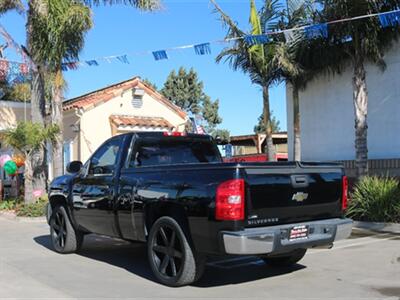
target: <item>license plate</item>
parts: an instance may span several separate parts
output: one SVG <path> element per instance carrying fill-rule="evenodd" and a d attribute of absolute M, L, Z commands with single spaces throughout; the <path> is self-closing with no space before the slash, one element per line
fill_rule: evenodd
<path fill-rule="evenodd" d="M 296 226 L 292 228 L 291 229 L 289 233 L 289 239 L 290 241 L 303 239 L 307 239 L 309 230 L 308 231 L 308 226 L 302 225 L 300 226 Z"/>

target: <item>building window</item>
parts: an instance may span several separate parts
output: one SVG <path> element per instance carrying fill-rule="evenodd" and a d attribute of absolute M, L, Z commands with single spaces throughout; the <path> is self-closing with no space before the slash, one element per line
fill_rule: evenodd
<path fill-rule="evenodd" d="M 63 169 L 65 170 L 67 165 L 72 161 L 72 146 L 73 142 L 71 141 L 65 141 L 63 145 L 63 159 L 64 167 Z"/>

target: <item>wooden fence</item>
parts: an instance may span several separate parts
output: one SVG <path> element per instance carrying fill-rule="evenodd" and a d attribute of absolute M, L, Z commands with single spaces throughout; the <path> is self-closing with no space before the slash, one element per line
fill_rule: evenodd
<path fill-rule="evenodd" d="M 395 177 L 400 177 L 400 159 L 372 159 L 368 161 L 369 175 L 378 175 L 382 176 L 387 175 Z M 347 160 L 345 161 L 339 161 L 344 165 L 345 171 L 347 176 L 352 177 L 356 177 L 356 167 L 355 160 Z"/>

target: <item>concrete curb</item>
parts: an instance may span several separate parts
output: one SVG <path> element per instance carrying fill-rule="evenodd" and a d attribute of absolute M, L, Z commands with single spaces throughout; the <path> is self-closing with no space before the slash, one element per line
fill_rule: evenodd
<path fill-rule="evenodd" d="M 372 232 L 387 233 L 400 234 L 400 223 L 390 223 L 370 222 L 354 221 L 353 224 L 353 230 L 363 231 Z"/>
<path fill-rule="evenodd" d="M 14 221 L 28 223 L 39 223 L 46 222 L 46 218 L 45 216 L 41 217 L 23 217 L 15 216 L 17 215 L 13 212 L 10 212 L 0 211 L 0 218 Z"/>

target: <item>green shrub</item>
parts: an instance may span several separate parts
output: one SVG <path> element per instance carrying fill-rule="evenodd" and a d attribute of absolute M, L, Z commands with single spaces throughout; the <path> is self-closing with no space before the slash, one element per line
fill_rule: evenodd
<path fill-rule="evenodd" d="M 44 216 L 46 212 L 46 207 L 48 200 L 46 195 L 34 203 L 29 204 L 25 204 L 21 198 L 11 199 L 5 200 L 0 203 L 0 210 L 11 211 L 15 211 L 17 216 L 30 217 L 35 217 Z"/>
<path fill-rule="evenodd" d="M 382 222 L 400 222 L 400 190 L 399 181 L 393 178 L 371 176 L 373 177 L 365 177 L 358 182 L 355 187 L 353 193 L 350 194 L 350 198 L 347 215 L 357 220 L 363 221 Z"/>
<path fill-rule="evenodd" d="M 17 216 L 30 217 L 37 217 L 44 216 L 46 212 L 46 206 L 49 200 L 45 199 L 39 199 L 37 202 L 29 204 L 22 204 L 16 208 L 16 212 Z"/>
<path fill-rule="evenodd" d="M 0 202 L 0 210 L 13 210 L 17 209 L 17 207 L 21 204 L 22 200 L 22 199 L 17 198 L 15 199 L 10 199 L 4 200 Z"/>

